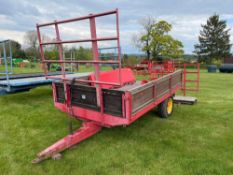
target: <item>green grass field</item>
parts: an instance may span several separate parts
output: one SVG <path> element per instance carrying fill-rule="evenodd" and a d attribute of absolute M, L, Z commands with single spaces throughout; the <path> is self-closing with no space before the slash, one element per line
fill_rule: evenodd
<path fill-rule="evenodd" d="M 43 72 L 43 71 L 40 67 L 38 63 L 34 68 L 27 67 L 23 68 L 13 66 L 13 73 L 32 73 Z M 0 72 L 5 72 L 5 67 L 4 65 L 0 65 Z M 10 71 L 10 66 L 8 66 L 8 71 Z"/>
<path fill-rule="evenodd" d="M 22 74 L 33 73 L 44 72 L 42 68 L 41 68 L 39 64 L 35 64 L 37 65 L 33 68 L 27 67 L 22 68 L 18 67 L 13 67 L 13 74 Z M 74 69 L 73 72 L 89 72 L 94 71 L 94 67 L 92 66 L 80 65 L 79 68 L 79 70 Z M 101 70 L 105 71 L 106 70 L 112 69 L 111 67 L 107 66 L 101 66 Z M 5 66 L 1 65 L 0 66 L 0 72 L 5 72 Z M 51 72 L 56 71 L 56 69 L 53 69 L 48 72 Z M 67 67 L 70 71 L 70 66 L 68 65 L 67 66 Z M 10 73 L 10 66 L 8 68 Z"/>
<path fill-rule="evenodd" d="M 133 174 L 188 175 L 228 175 L 233 174 L 233 93 L 232 89 L 233 85 L 233 74 L 215 74 L 201 73 L 201 89 L 199 94 L 188 94 L 197 96 L 199 101 L 197 105 L 191 106 L 176 106 L 173 115 L 168 119 L 162 119 L 157 116 L 156 110 L 152 110 L 134 123 L 127 127 L 117 127 L 109 129 L 103 129 L 100 133 L 85 141 L 73 148 L 63 152 L 63 159 L 56 161 L 50 159 L 36 165 L 31 165 L 31 160 L 34 159 L 37 153 L 61 138 L 68 134 L 67 118 L 67 114 L 61 112 L 53 107 L 52 92 L 49 86 L 34 89 L 29 92 L 0 97 L 0 175 L 34 175 L 45 174 L 50 175 L 54 174 L 88 175 L 97 174 L 101 175 L 108 174 Z M 78 129 L 80 125 L 80 121 L 75 121 L 75 125 Z"/>

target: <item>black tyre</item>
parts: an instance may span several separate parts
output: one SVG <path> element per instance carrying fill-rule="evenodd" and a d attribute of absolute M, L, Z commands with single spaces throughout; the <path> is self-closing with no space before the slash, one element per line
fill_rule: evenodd
<path fill-rule="evenodd" d="M 170 97 L 168 98 L 162 102 L 158 105 L 158 112 L 160 117 L 162 118 L 166 118 L 168 117 L 172 114 L 173 110 L 174 102 L 173 104 L 173 99 L 174 98 Z"/>

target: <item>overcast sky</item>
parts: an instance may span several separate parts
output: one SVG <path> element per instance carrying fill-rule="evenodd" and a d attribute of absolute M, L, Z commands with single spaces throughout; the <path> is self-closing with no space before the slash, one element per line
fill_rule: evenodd
<path fill-rule="evenodd" d="M 123 53 L 138 53 L 139 51 L 132 44 L 132 35 L 139 32 L 141 28 L 139 20 L 148 16 L 152 16 L 159 20 L 163 19 L 174 25 L 171 33 L 173 37 L 183 42 L 185 53 L 192 53 L 194 44 L 197 43 L 197 38 L 202 24 L 204 24 L 209 16 L 215 13 L 219 14 L 222 19 L 226 20 L 229 28 L 233 28 L 233 0 L 152 0 L 113 0 L 109 1 L 103 0 L 45 0 L 0 0 L 0 40 L 7 39 L 12 39 L 24 44 L 24 35 L 26 31 L 35 30 L 36 23 L 42 23 L 57 20 L 77 17 L 90 14 L 88 13 L 97 13 L 118 8 L 120 13 L 120 25 L 121 45 Z M 78 27 L 70 25 L 64 26 L 61 30 L 63 31 L 62 38 L 71 38 L 75 36 L 84 37 L 88 35 L 87 24 L 80 24 Z M 109 18 L 103 20 L 99 22 L 100 30 L 103 33 L 111 33 L 112 31 L 111 25 L 114 21 Z M 48 30 L 47 35 L 53 38 L 53 33 Z M 233 44 L 233 30 L 231 30 L 231 41 Z"/>

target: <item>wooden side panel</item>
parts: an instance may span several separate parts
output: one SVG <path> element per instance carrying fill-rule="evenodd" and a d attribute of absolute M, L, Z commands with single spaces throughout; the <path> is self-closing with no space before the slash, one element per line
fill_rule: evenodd
<path fill-rule="evenodd" d="M 65 100 L 64 87 L 62 83 L 55 83 L 56 93 L 56 102 L 63 103 L 65 102 Z"/>
<path fill-rule="evenodd" d="M 154 93 L 153 88 L 153 86 L 149 86 L 151 87 L 148 87 L 136 93 L 132 96 L 132 112 L 136 112 L 139 109 L 143 107 L 154 100 L 153 91 Z"/>
<path fill-rule="evenodd" d="M 182 74 L 181 73 L 179 74 L 174 74 L 172 77 L 172 81 L 171 82 L 172 88 L 176 87 L 177 86 L 181 86 L 182 84 Z"/>
<path fill-rule="evenodd" d="M 154 80 L 148 83 L 141 86 L 130 91 L 132 95 L 132 114 L 134 114 L 139 110 L 152 103 L 159 99 L 160 99 L 169 94 L 172 95 L 174 95 L 170 93 L 179 86 L 181 89 L 182 83 L 182 71 L 177 71 L 175 72 L 167 75 L 156 80 Z"/>
<path fill-rule="evenodd" d="M 107 89 L 103 89 L 103 93 L 104 107 L 104 113 L 110 114 L 118 117 L 123 117 L 122 102 L 122 95 L 125 93 L 122 91 L 118 91 Z"/>
<path fill-rule="evenodd" d="M 156 99 L 160 98 L 166 94 L 169 93 L 170 88 L 168 87 L 170 86 L 169 77 L 167 77 L 163 79 L 164 80 L 156 83 L 157 85 L 155 91 L 156 89 L 156 97 L 155 97 Z"/>
<path fill-rule="evenodd" d="M 71 85 L 71 104 L 77 106 L 81 107 L 86 108 L 97 110 L 99 110 L 99 107 L 97 105 L 96 93 L 96 89 L 95 87 L 91 87 L 78 85 Z"/>
<path fill-rule="evenodd" d="M 131 96 L 129 102 L 127 110 L 130 110 L 130 114 L 133 115 L 149 106 L 150 105 L 155 104 L 155 106 L 160 102 L 164 100 L 170 96 L 174 95 L 175 91 L 174 90 L 181 88 L 182 84 L 182 71 L 178 71 L 167 75 L 158 79 L 139 86 L 132 86 L 131 89 L 120 90 L 108 89 L 102 89 L 103 91 L 104 113 L 112 115 L 116 117 L 121 117 L 119 118 L 125 117 L 125 108 L 126 108 L 123 97 L 126 91 Z M 95 111 L 100 111 L 97 105 L 96 92 L 95 87 L 79 85 L 69 85 L 71 92 L 71 103 L 72 105 L 88 109 L 91 109 Z M 56 87 L 57 98 L 61 103 L 64 96 L 64 90 L 58 84 Z"/>

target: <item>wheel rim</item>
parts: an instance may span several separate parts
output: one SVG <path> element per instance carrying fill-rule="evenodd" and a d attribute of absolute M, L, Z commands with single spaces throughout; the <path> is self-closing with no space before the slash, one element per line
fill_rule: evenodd
<path fill-rule="evenodd" d="M 167 105 L 167 113 L 170 114 L 172 113 L 173 106 L 173 102 L 172 98 L 169 98 Z"/>

